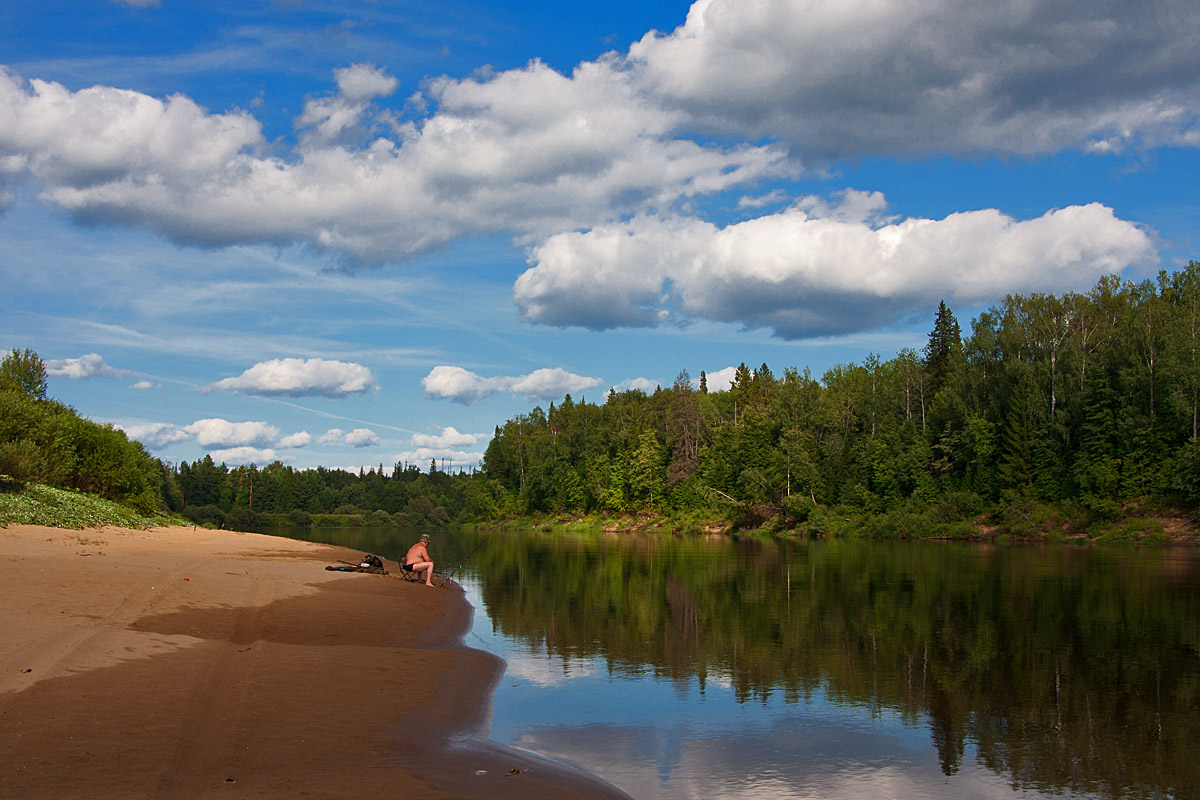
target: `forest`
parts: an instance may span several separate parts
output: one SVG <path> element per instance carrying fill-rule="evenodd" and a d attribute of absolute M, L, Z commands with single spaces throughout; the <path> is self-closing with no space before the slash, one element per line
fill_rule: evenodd
<path fill-rule="evenodd" d="M 860 364 L 838 365 L 816 380 L 807 370 L 739 367 L 731 386 L 710 387 L 703 372 L 695 386 L 685 370 L 670 387 L 653 392 L 611 392 L 601 405 L 565 400 L 515 417 L 496 429 L 482 465 L 500 514 L 582 514 L 594 512 L 650 512 L 703 520 L 717 514 L 735 528 L 804 529 L 812 535 L 852 529 L 877 535 L 971 535 L 974 521 L 987 520 L 1009 532 L 1074 529 L 1085 532 L 1117 520 L 1157 513 L 1191 516 L 1200 497 L 1200 446 L 1197 435 L 1200 394 L 1200 264 L 1193 261 L 1184 268 L 1138 284 L 1107 275 L 1085 294 L 1011 296 L 975 319 L 965 336 L 951 309 L 941 303 L 923 352 L 905 349 L 886 360 L 873 353 Z"/>
<path fill-rule="evenodd" d="M 794 531 L 811 535 L 970 536 L 982 533 L 1091 532 L 1116 524 L 1149 525 L 1163 516 L 1192 520 L 1200 492 L 1200 261 L 1187 266 L 1139 283 L 1107 275 L 1085 294 L 1010 296 L 972 321 L 966 334 L 946 303 L 939 305 L 925 348 L 833 367 L 818 379 L 806 369 L 740 366 L 729 386 L 710 386 L 703 371 L 695 381 L 685 368 L 670 387 L 609 393 L 600 403 L 571 399 L 529 410 L 497 426 L 479 469 L 455 474 L 403 464 L 351 473 L 332 469 L 297 469 L 281 463 L 227 467 L 206 456 L 194 463 L 164 464 L 115 427 L 91 422 L 46 396 L 45 367 L 34 352 L 14 350 L 0 363 L 0 473 L 16 484 L 31 481 L 88 491 L 127 503 L 180 513 L 196 523 L 245 528 L 285 524 L 436 525 L 532 518 L 611 517 L 658 520 L 676 530 Z"/>

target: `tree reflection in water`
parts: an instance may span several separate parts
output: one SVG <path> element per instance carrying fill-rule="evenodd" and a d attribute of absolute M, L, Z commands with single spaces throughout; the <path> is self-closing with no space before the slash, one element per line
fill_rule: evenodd
<path fill-rule="evenodd" d="M 936 759 L 942 776 L 957 776 L 965 764 L 996 777 L 989 782 L 973 773 L 971 790 L 990 797 L 1047 794 L 1111 798 L 1200 798 L 1200 551 L 974 545 L 940 542 L 782 541 L 720 537 L 590 536 L 503 530 L 475 552 L 484 534 L 439 529 L 435 534 L 435 557 L 448 566 L 474 552 L 464 570 L 497 633 L 523 653 L 509 669 L 540 670 L 543 690 L 551 665 L 573 680 L 590 671 L 605 672 L 620 698 L 593 718 L 555 727 L 546 741 L 516 743 L 554 755 L 587 754 L 597 775 L 610 778 L 599 741 L 617 742 L 638 757 L 665 745 L 655 729 L 672 723 L 635 707 L 655 702 L 645 695 L 647 680 L 670 686 L 681 699 L 728 691 L 739 709 L 803 707 L 803 719 L 732 713 L 712 702 L 676 704 L 676 728 L 695 740 L 725 732 L 726 754 L 707 748 L 696 774 L 723 776 L 731 795 L 861 797 L 887 794 L 955 797 L 956 785 L 935 786 L 916 775 L 921 759 Z M 394 557 L 417 533 L 374 529 L 300 530 L 290 534 Z M 655 752 L 654 795 L 671 780 L 683 785 L 687 753 Z M 569 689 L 556 694 L 555 714 L 565 722 L 587 713 Z M 860 717 L 865 708 L 871 726 L 913 732 L 886 739 L 864 737 Z M 673 796 L 722 796 L 713 786 L 680 788 Z"/>
<path fill-rule="evenodd" d="M 501 634 L 567 664 L 600 658 L 610 672 L 705 688 L 710 680 L 729 685 L 739 704 L 780 698 L 792 704 L 820 696 L 837 705 L 886 712 L 914 727 L 926 725 L 944 775 L 956 775 L 966 753 L 1017 790 L 1116 797 L 1194 797 L 1200 795 L 1200 612 L 1200 555 L 1186 552 L 840 541 L 811 543 L 642 536 L 564 538 L 560 535 L 505 531 L 474 556 L 471 567 L 491 622 Z"/>

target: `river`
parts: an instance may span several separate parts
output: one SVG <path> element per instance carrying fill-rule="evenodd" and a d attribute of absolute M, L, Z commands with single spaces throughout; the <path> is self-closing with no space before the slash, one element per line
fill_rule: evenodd
<path fill-rule="evenodd" d="M 477 612 L 466 644 L 495 652 L 509 664 L 494 699 L 490 738 L 591 771 L 637 798 L 1037 798 L 1200 798 L 1200 551 L 1187 548 L 1112 548 L 911 542 L 765 540 L 756 538 L 581 534 L 507 530 L 494 534 L 431 530 L 439 572 L 454 572 Z M 382 528 L 291 531 L 296 537 L 331 542 L 396 559 L 417 533 Z"/>

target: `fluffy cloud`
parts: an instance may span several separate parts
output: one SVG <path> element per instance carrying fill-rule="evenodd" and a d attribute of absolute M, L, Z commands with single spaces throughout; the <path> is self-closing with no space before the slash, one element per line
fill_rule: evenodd
<path fill-rule="evenodd" d="M 344 441 L 347 445 L 358 448 L 377 445 L 381 440 L 379 436 L 369 429 L 361 428 L 357 428 L 346 434 Z"/>
<path fill-rule="evenodd" d="M 147 380 L 140 380 L 131 385 L 129 388 L 138 391 L 156 390 L 162 388 L 162 384 L 156 384 Z"/>
<path fill-rule="evenodd" d="M 209 453 L 214 462 L 229 465 L 247 465 L 251 464 L 262 465 L 269 464 L 277 460 L 277 453 L 272 449 L 260 449 L 246 446 L 215 450 Z"/>
<path fill-rule="evenodd" d="M 802 160 L 821 161 L 878 154 L 979 153 L 1044 153 L 1101 142 L 1107 150 L 1138 141 L 1194 146 L 1200 95 L 1200 54 L 1189 44 L 1200 39 L 1200 18 L 1188 0 L 1167 0 L 1149 7 L 1124 3 L 1088 3 L 1065 6 L 1055 0 L 1005 0 L 984 4 L 966 0 L 878 0 L 829 3 L 818 0 L 696 0 L 684 24 L 666 36 L 652 31 L 630 49 L 627 61 L 645 90 L 665 106 L 686 114 L 698 128 L 757 139 L 766 136 L 784 140 Z"/>
<path fill-rule="evenodd" d="M 271 152 L 258 121 L 245 112 L 209 113 L 184 96 L 161 99 L 101 85 L 72 93 L 61 85 L 0 70 L 0 176 L 31 177 L 42 185 L 42 198 L 81 217 L 147 225 L 183 242 L 306 242 L 372 262 L 399 259 L 463 236 L 502 231 L 535 236 L 603 223 L 615 217 L 735 186 L 785 169 L 781 147 L 716 146 L 687 137 L 696 130 L 785 143 L 801 163 L 880 154 L 1047 153 L 1074 146 L 1106 153 L 1132 142 L 1197 145 L 1200 95 L 1200 18 L 1181 0 L 1151 4 L 1076 4 L 1066 10 L 1053 0 L 983 4 L 963 0 L 853 2 L 833 5 L 812 0 L 698 0 L 674 33 L 649 33 L 626 54 L 611 53 L 564 75 L 539 62 L 483 77 L 434 80 L 421 100 L 437 111 L 372 139 L 364 135 L 390 119 L 374 102 L 395 92 L 396 80 L 374 66 L 358 64 L 334 71 L 337 92 L 308 102 L 296 121 L 301 145 L 290 159 Z"/>
<path fill-rule="evenodd" d="M 445 427 L 440 434 L 435 435 L 421 434 L 413 434 L 410 441 L 415 447 L 443 449 L 471 445 L 490 439 L 491 434 L 478 434 L 460 433 L 453 427 Z"/>
<path fill-rule="evenodd" d="M 207 449 L 218 448 L 232 448 L 245 446 L 262 447 L 273 444 L 280 433 L 278 428 L 266 422 L 251 422 L 235 423 L 219 418 L 211 418 L 196 421 L 182 429 L 187 433 L 196 437 L 199 444 Z"/>
<path fill-rule="evenodd" d="M 340 429 L 335 428 L 329 430 L 318 439 L 319 444 L 330 445 L 345 445 L 358 448 L 373 446 L 381 441 L 380 437 L 368 428 L 357 428 L 347 433 Z"/>
<path fill-rule="evenodd" d="M 213 114 L 182 95 L 160 98 L 102 85 L 76 91 L 0 68 L 0 184 L 37 186 L 41 200 L 87 221 L 141 225 L 183 242 L 220 246 L 238 243 L 302 243 L 367 263 L 400 260 L 466 236 L 508 233 L 537 247 L 535 267 L 517 290 L 527 319 L 563 324 L 577 310 L 590 327 L 654 324 L 665 317 L 664 297 L 691 303 L 692 314 L 774 327 L 786 335 L 839 328 L 820 310 L 821 294 L 879 318 L 876 286 L 853 296 L 781 266 L 770 241 L 792 232 L 810 246 L 817 227 L 791 212 L 719 231 L 699 221 L 673 218 L 689 200 L 844 159 L 902 156 L 1054 153 L 1068 148 L 1104 154 L 1139 146 L 1200 146 L 1200 18 L 1189 1 L 1062 4 L 1054 0 L 821 2 L 817 0 L 697 0 L 675 32 L 648 34 L 625 53 L 609 53 L 563 74 L 542 63 L 463 79 L 438 78 L 408 104 L 419 116 L 402 124 L 384 103 L 396 90 L 396 80 L 372 65 L 356 64 L 334 71 L 335 92 L 309 101 L 296 119 L 296 148 L 265 140 L 260 122 L 244 110 Z M 1036 221 L 1016 224 L 981 210 L 940 220 L 911 220 L 867 234 L 830 230 L 837 243 L 858 255 L 887 255 L 887 234 L 899 238 L 911 266 L 922 227 L 933 237 L 976 226 L 993 242 L 1003 227 L 1027 245 Z M 752 271 L 731 254 L 714 256 L 689 275 L 680 262 L 687 245 L 662 246 L 665 240 L 694 234 L 716 245 L 742 237 L 755 252 L 768 251 L 767 270 L 724 304 L 709 291 L 727 276 L 705 269 L 719 263 L 733 276 Z M 245 374 L 221 383 L 232 389 L 282 394 L 363 392 L 299 378 L 294 383 Z M 779 280 L 788 306 L 756 313 L 746 305 Z M 604 248 L 652 257 L 640 277 L 596 250 Z M 1042 228 L 1060 234 L 1068 216 L 1098 213 L 1066 209 L 1048 215 Z M 1062 252 L 1032 260 L 1036 270 L 1074 260 Z M 602 269 L 590 281 L 567 262 L 573 258 Z M 621 241 L 631 231 L 657 240 L 641 246 Z M 809 303 L 799 310 L 793 294 L 802 285 Z M 778 197 L 769 194 L 744 201 L 745 209 Z M 0 185 L 0 209 L 17 201 Z M 1120 261 L 1101 243 L 1099 261 Z M 846 270 L 863 279 L 867 268 Z"/>
<path fill-rule="evenodd" d="M 486 378 L 457 366 L 437 366 L 421 381 L 426 394 L 436 398 L 448 399 L 465 404 L 470 404 L 499 392 L 507 392 L 524 397 L 528 401 L 558 401 L 566 394 L 577 393 L 601 385 L 602 380 L 570 373 L 560 368 L 543 368 L 523 376 L 509 376 Z"/>
<path fill-rule="evenodd" d="M 165 423 L 149 423 L 134 425 L 122 425 L 116 426 L 124 431 L 129 439 L 136 440 L 153 449 L 159 448 L 190 439 L 192 434 L 173 425 Z"/>
<path fill-rule="evenodd" d="M 318 359 L 285 358 L 258 363 L 238 376 L 221 380 L 210 388 L 261 395 L 306 396 L 323 396 L 331 398 L 340 398 L 365 392 L 376 387 L 374 376 L 368 368 L 358 364 Z"/>
<path fill-rule="evenodd" d="M 364 134 L 364 116 L 370 111 L 370 102 L 377 97 L 386 97 L 394 92 L 398 84 L 397 80 L 372 66 L 360 64 L 333 70 L 339 92 L 329 97 L 310 100 L 296 123 L 304 134 L 302 138 L 304 148 L 319 147 L 356 140 Z"/>
<path fill-rule="evenodd" d="M 312 438 L 308 432 L 304 431 L 300 431 L 280 438 L 277 444 L 278 447 L 287 449 L 303 447 L 309 444 Z"/>
<path fill-rule="evenodd" d="M 514 285 L 514 297 L 525 320 L 555 325 L 577 325 L 594 329 L 655 324 L 677 309 L 684 316 L 772 329 L 783 338 L 845 333 L 889 323 L 915 311 L 925 312 L 941 299 L 969 303 L 984 302 L 1007 293 L 1058 292 L 1088 288 L 1098 276 L 1153 259 L 1151 236 L 1135 224 L 1118 219 L 1109 208 L 1096 204 L 1058 209 L 1032 220 L 1016 220 L 994 209 L 957 213 L 940 220 L 887 218 L 882 195 L 850 191 L 835 205 L 810 197 L 783 212 L 720 228 L 703 220 L 643 218 L 590 231 L 558 234 L 534 251 L 535 264 Z"/>
<path fill-rule="evenodd" d="M 484 454 L 480 449 L 469 450 L 464 448 L 483 443 L 491 439 L 491 433 L 481 434 L 460 433 L 455 427 L 444 427 L 439 434 L 413 434 L 411 438 L 411 449 L 397 454 L 395 458 L 396 463 L 407 463 L 423 468 L 431 461 L 439 462 L 439 468 L 468 468 L 481 462 Z"/>
<path fill-rule="evenodd" d="M 31 179 L 41 186 L 41 198 L 83 219 L 144 225 L 180 241 L 208 245 L 304 242 L 367 262 L 396 261 L 464 236 L 501 232 L 529 236 L 594 224 L 626 212 L 720 190 L 782 170 L 783 150 L 773 146 L 722 146 L 698 143 L 675 133 L 686 120 L 646 98 L 627 70 L 611 60 L 582 64 L 568 77 L 538 62 L 493 76 L 431 82 L 427 99 L 437 112 L 358 145 L 345 144 L 387 117 L 372 101 L 393 91 L 395 80 L 373 67 L 358 64 L 336 72 L 337 94 L 310 102 L 298 119 L 300 145 L 290 158 L 275 153 L 265 140 L 259 122 L 243 111 L 212 115 L 182 95 L 161 100 L 135 92 L 100 86 L 73 92 L 51 81 L 29 80 L 0 67 L 0 155 L 0 179 Z"/>
<path fill-rule="evenodd" d="M 107 365 L 99 354 L 93 353 L 76 358 L 57 360 L 50 360 L 45 363 L 47 375 L 55 377 L 64 377 L 72 379 L 85 379 L 103 377 L 124 376 L 129 374 L 129 370 L 118 370 Z"/>
<path fill-rule="evenodd" d="M 706 372 L 705 376 L 706 382 L 706 387 L 709 392 L 720 392 L 729 390 L 735 378 L 737 367 L 730 366 L 714 372 Z M 692 381 L 698 387 L 699 385 L 699 379 L 697 378 Z"/>

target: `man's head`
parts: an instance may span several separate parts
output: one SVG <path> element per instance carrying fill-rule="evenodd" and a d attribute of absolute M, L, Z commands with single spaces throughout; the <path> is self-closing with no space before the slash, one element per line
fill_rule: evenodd
<path fill-rule="evenodd" d="M 430 536 L 427 534 L 422 534 L 420 537 L 420 542 L 423 544 L 428 544 L 430 541 Z"/>

